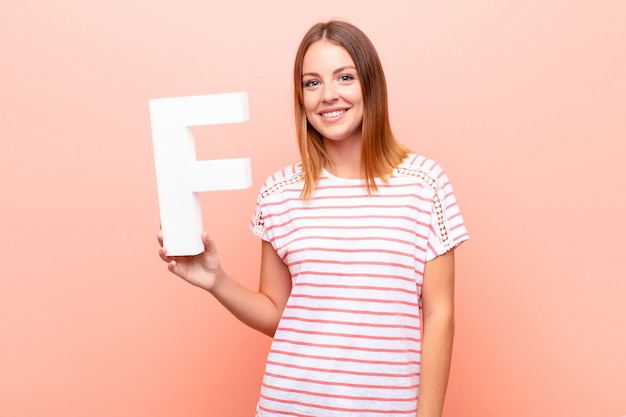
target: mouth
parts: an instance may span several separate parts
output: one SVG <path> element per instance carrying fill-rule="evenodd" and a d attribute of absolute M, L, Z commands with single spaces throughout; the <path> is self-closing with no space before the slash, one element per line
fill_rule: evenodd
<path fill-rule="evenodd" d="M 347 110 L 343 109 L 345 110 L 335 110 L 337 111 L 324 112 L 320 113 L 322 117 L 327 118 L 335 118 L 340 116 L 346 113 Z"/>

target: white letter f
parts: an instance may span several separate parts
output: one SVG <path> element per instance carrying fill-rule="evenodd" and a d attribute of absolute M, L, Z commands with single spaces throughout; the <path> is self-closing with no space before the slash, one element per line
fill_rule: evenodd
<path fill-rule="evenodd" d="M 198 192 L 205 191 L 248 188 L 251 184 L 250 158 L 197 161 L 194 138 L 190 126 L 237 123 L 249 120 L 247 94 L 243 93 L 228 93 L 197 96 L 154 99 L 149 101 L 160 212 L 161 226 L 163 232 L 164 244 L 170 256 L 195 255 L 205 250 L 200 236 L 202 229 L 202 221 L 199 197 Z"/>

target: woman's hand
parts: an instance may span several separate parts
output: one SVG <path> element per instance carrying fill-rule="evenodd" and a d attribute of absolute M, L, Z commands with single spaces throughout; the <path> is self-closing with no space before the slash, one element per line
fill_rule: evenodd
<path fill-rule="evenodd" d="M 203 232 L 201 237 L 204 244 L 204 251 L 198 255 L 190 256 L 175 256 L 171 257 L 167 255 L 167 250 L 163 246 L 163 235 L 161 230 L 157 235 L 160 246 L 159 255 L 163 261 L 167 262 L 168 268 L 171 272 L 192 284 L 208 291 L 212 290 L 218 280 L 224 275 L 214 242 L 209 237 L 207 233 Z"/>

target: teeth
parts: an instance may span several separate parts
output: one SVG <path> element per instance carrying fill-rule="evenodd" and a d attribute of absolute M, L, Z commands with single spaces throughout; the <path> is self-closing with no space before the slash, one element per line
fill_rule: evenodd
<path fill-rule="evenodd" d="M 323 113 L 322 114 L 323 117 L 336 117 L 341 115 L 346 112 L 344 111 L 346 110 L 342 110 L 340 111 L 335 111 L 331 112 Z"/>

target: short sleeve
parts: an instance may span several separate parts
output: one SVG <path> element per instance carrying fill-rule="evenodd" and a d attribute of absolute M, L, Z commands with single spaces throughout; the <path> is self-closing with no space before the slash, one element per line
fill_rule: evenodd
<path fill-rule="evenodd" d="M 443 254 L 456 247 L 469 238 L 452 186 L 446 174 L 440 170 L 436 183 L 433 195 L 430 229 L 426 255 L 426 261 L 430 261 L 436 257 Z"/>
<path fill-rule="evenodd" d="M 255 210 L 250 220 L 249 227 L 253 233 L 265 241 L 269 242 L 273 242 L 272 221 L 272 214 L 284 203 L 280 196 L 284 190 L 288 189 L 300 193 L 302 187 L 303 175 L 300 164 L 293 164 L 278 171 L 266 179 L 259 192 L 257 198 Z"/>
<path fill-rule="evenodd" d="M 269 241 L 269 237 L 266 230 L 263 216 L 262 203 L 262 197 L 263 191 L 261 190 L 258 195 L 255 210 L 250 220 L 250 230 L 256 235 L 265 241 Z"/>

